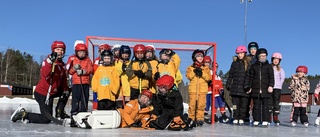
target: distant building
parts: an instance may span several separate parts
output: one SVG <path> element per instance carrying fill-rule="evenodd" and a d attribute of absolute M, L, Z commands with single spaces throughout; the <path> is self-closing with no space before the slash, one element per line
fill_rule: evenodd
<path fill-rule="evenodd" d="M 0 84 L 0 96 L 5 96 L 20 95 L 33 95 L 33 88 L 31 87 L 24 86 L 12 84 Z"/>

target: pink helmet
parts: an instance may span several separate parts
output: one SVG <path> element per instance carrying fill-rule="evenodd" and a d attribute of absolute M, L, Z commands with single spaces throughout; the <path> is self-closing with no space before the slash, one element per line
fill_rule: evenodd
<path fill-rule="evenodd" d="M 272 54 L 272 58 L 275 58 L 282 59 L 282 54 L 278 52 L 276 52 Z"/>
<path fill-rule="evenodd" d="M 302 72 L 306 74 L 308 73 L 308 68 L 305 66 L 300 66 L 302 65 L 298 66 L 296 69 L 296 72 Z"/>
<path fill-rule="evenodd" d="M 244 53 L 242 52 L 246 53 L 247 51 L 246 47 L 242 45 L 240 47 L 239 45 L 236 49 L 236 54 L 240 53 Z"/>

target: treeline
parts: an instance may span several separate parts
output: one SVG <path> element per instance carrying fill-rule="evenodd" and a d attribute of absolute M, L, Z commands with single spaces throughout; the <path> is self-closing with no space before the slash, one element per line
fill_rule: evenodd
<path fill-rule="evenodd" d="M 3 84 L 12 84 L 26 86 L 30 87 L 36 85 L 39 79 L 40 70 L 41 64 L 34 60 L 33 56 L 25 52 L 21 52 L 21 51 L 9 48 L 5 51 L 0 52 L 0 83 Z"/>

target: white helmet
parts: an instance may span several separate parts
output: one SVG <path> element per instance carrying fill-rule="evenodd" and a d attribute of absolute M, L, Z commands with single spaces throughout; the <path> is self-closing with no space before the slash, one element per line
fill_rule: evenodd
<path fill-rule="evenodd" d="M 79 44 L 84 44 L 84 41 L 82 40 L 76 40 L 74 44 L 74 50 L 78 43 Z"/>
<path fill-rule="evenodd" d="M 153 50 L 153 51 L 157 51 L 156 50 L 154 46 L 155 45 L 146 45 L 146 50 L 152 50 L 150 48 L 154 49 Z"/>
<path fill-rule="evenodd" d="M 119 44 L 114 44 L 116 45 L 112 46 L 112 50 L 116 49 L 116 48 L 120 49 L 121 45 Z"/>

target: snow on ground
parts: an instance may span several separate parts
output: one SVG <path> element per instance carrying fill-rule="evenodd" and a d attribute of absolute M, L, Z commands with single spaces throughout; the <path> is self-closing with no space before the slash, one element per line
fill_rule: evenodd
<path fill-rule="evenodd" d="M 134 137 L 138 136 L 145 137 L 167 136 L 174 137 L 186 137 L 190 136 L 209 137 L 257 137 L 257 136 L 262 137 L 278 136 L 299 137 L 303 136 L 306 137 L 318 137 L 320 134 L 320 127 L 313 126 L 313 123 L 316 118 L 316 116 L 319 106 L 311 106 L 311 113 L 309 113 L 309 118 L 310 126 L 306 128 L 300 123 L 295 127 L 290 126 L 289 118 L 291 105 L 290 103 L 286 105 L 283 104 L 282 109 L 280 116 L 281 124 L 279 127 L 275 126 L 271 126 L 267 128 L 259 127 L 252 127 L 248 125 L 241 126 L 237 126 L 229 124 L 219 123 L 210 125 L 206 124 L 190 131 L 179 131 L 157 130 L 140 130 L 127 128 L 109 129 L 85 129 L 66 127 L 61 126 L 53 123 L 49 124 L 35 124 L 15 123 L 11 122 L 10 117 L 13 112 L 18 106 L 20 104 L 25 107 L 27 111 L 35 112 L 39 112 L 38 104 L 33 99 L 21 98 L 15 98 L 11 99 L 3 96 L 0 100 L 0 137 L 17 136 L 23 136 L 27 137 L 32 136 L 60 137 L 62 136 L 91 137 L 111 136 L 114 137 Z M 70 105 L 67 105 L 67 113 L 70 109 Z M 184 103 L 185 107 L 188 105 Z"/>

